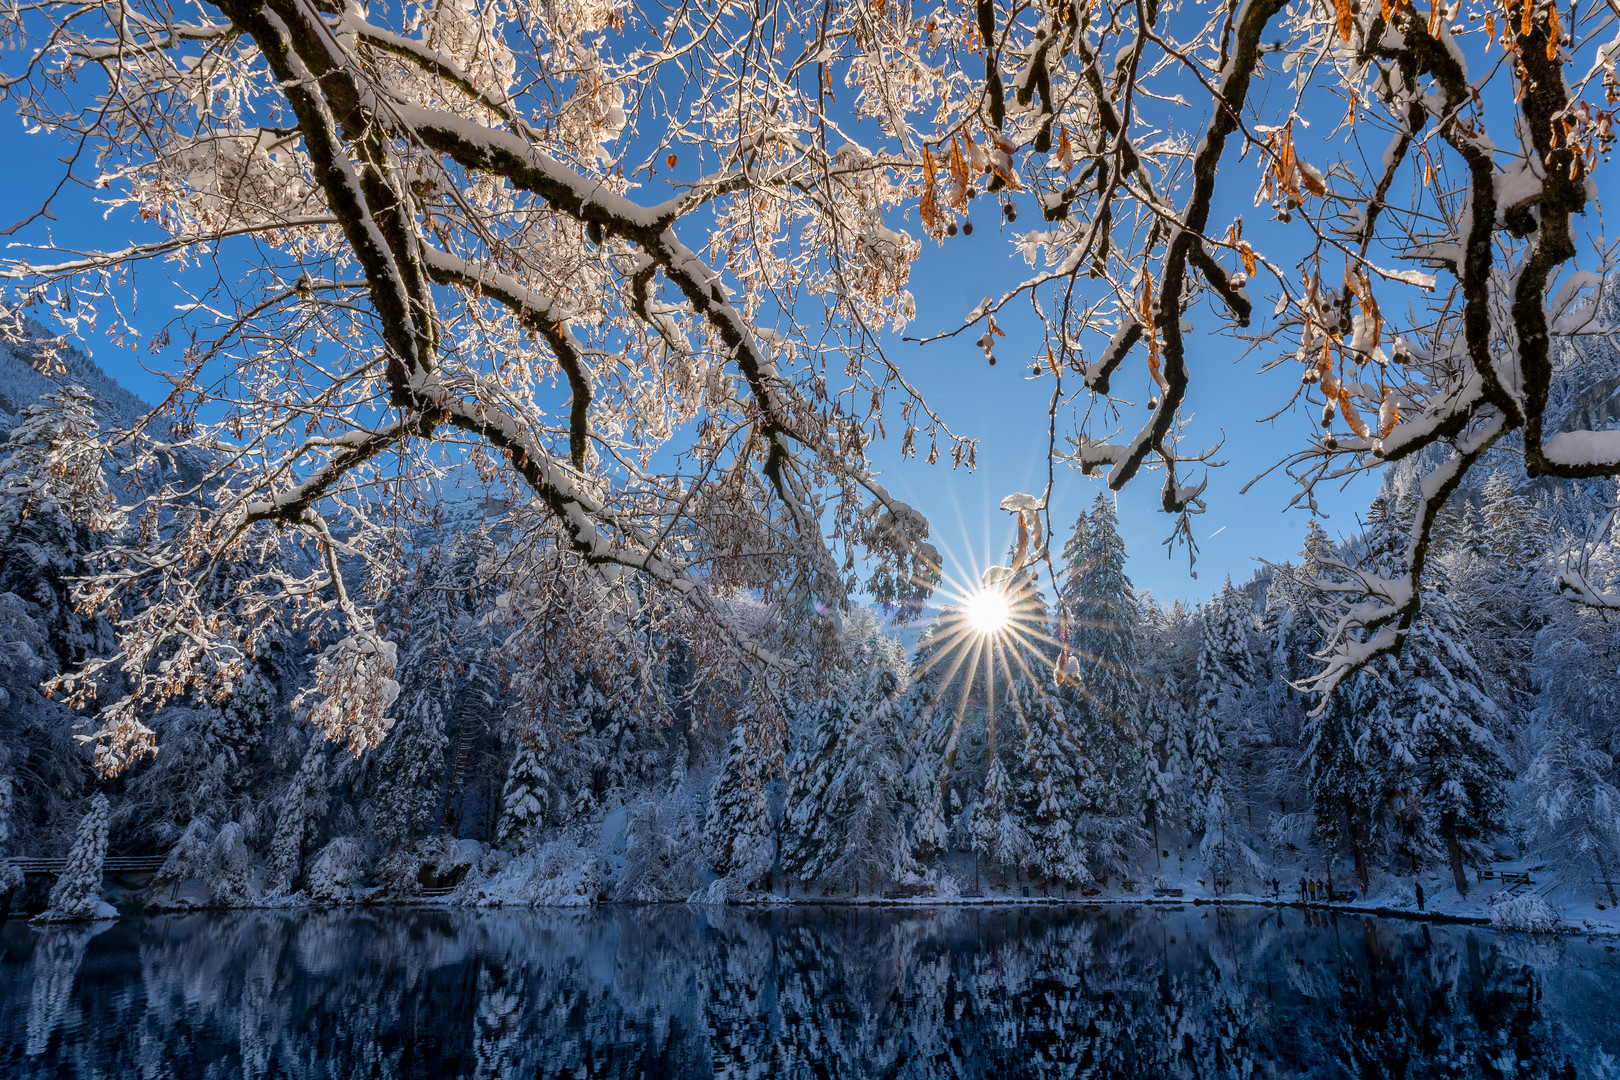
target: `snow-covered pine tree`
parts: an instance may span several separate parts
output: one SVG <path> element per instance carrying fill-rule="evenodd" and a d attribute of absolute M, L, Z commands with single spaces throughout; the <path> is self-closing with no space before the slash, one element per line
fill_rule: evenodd
<path fill-rule="evenodd" d="M 1490 474 L 1481 489 L 1481 511 L 1485 525 L 1485 537 L 1490 550 L 1509 575 L 1528 578 L 1537 574 L 1549 552 L 1549 534 L 1544 515 L 1531 497 L 1518 491 L 1513 480 L 1505 470 L 1497 469 Z"/>
<path fill-rule="evenodd" d="M 825 877 L 836 858 L 843 835 L 835 814 L 840 779 L 848 760 L 847 746 L 859 721 L 853 680 L 839 680 L 820 694 L 813 708 L 805 710 L 809 718 L 789 768 L 781 840 L 781 863 L 785 874 L 808 882 Z"/>
<path fill-rule="evenodd" d="M 1130 580 L 1125 571 L 1126 551 L 1118 530 L 1117 516 L 1110 495 L 1098 494 L 1089 516 L 1083 515 L 1064 550 L 1064 578 L 1060 585 L 1060 596 L 1068 614 L 1069 651 L 1078 658 L 1084 673 L 1085 703 L 1116 729 L 1133 728 L 1140 703 L 1141 689 L 1136 677 L 1141 665 L 1138 647 L 1140 610 Z"/>
<path fill-rule="evenodd" d="M 1233 784 L 1250 762 L 1238 760 L 1237 749 L 1252 742 L 1256 733 L 1244 706 L 1244 698 L 1256 682 L 1256 670 L 1247 635 L 1253 618 L 1247 595 L 1234 587 L 1229 577 L 1220 593 L 1203 607 L 1201 648 L 1198 656 L 1197 695 L 1190 748 L 1193 795 L 1192 816 L 1196 826 L 1208 831 L 1214 822 L 1224 822 L 1232 807 Z"/>
<path fill-rule="evenodd" d="M 772 775 L 780 768 L 781 721 L 771 718 L 772 706 L 759 699 L 770 695 L 754 689 L 749 692 L 749 706 L 734 725 L 733 735 L 711 797 L 703 834 L 712 870 L 740 893 L 758 889 L 776 861 L 777 846 L 768 790 Z"/>
<path fill-rule="evenodd" d="M 1438 564 L 1425 577 L 1422 613 L 1414 623 L 1398 658 L 1387 656 L 1358 675 L 1362 688 L 1351 700 L 1362 758 L 1379 774 L 1378 787 L 1391 794 L 1383 801 L 1395 809 L 1392 829 L 1411 856 L 1441 857 L 1449 864 L 1458 893 L 1467 895 L 1465 863 L 1504 822 L 1507 768 L 1492 732 L 1499 720 L 1499 709 L 1486 688 L 1486 681 L 1467 644 L 1467 633 L 1457 607 L 1447 594 L 1449 581 Z M 1406 514 L 1385 494 L 1371 504 L 1363 534 L 1364 566 L 1386 576 L 1404 561 L 1407 542 Z"/>
<path fill-rule="evenodd" d="M 856 723 L 844 745 L 843 763 L 834 780 L 831 822 L 839 837 L 824 876 L 834 884 L 855 891 L 874 890 L 910 860 L 901 833 L 899 708 L 895 699 L 884 694 L 883 686 L 892 686 L 882 673 L 869 672 L 852 691 Z"/>
<path fill-rule="evenodd" d="M 252 900 L 252 879 L 253 859 L 246 845 L 242 824 L 232 821 L 222 827 L 215 836 L 211 847 L 209 888 L 214 902 L 226 906 L 240 906 Z"/>
<path fill-rule="evenodd" d="M 1620 712 L 1620 684 L 1614 677 L 1612 655 L 1617 636 L 1610 621 L 1570 605 L 1559 611 L 1538 637 L 1534 648 L 1538 685 L 1533 722 L 1537 737 L 1529 773 L 1529 845 L 1560 877 L 1581 889 L 1601 889 L 1611 907 L 1620 907 L 1620 730 L 1614 719 Z"/>
<path fill-rule="evenodd" d="M 693 812 L 693 805 L 684 792 L 668 792 L 631 804 L 626 815 L 624 861 L 615 892 L 619 900 L 648 901 L 684 900 L 698 888 L 701 862 L 701 830 Z"/>
<path fill-rule="evenodd" d="M 789 767 L 781 833 L 781 866 L 789 876 L 855 889 L 893 872 L 902 847 L 900 804 L 902 800 L 899 747 L 919 721 L 917 699 L 906 696 L 906 659 L 898 641 L 883 630 L 870 610 L 861 608 L 845 614 L 838 634 L 842 668 L 823 685 L 803 692 L 814 704 L 797 707 L 798 744 Z"/>
<path fill-rule="evenodd" d="M 1319 714 L 1306 716 L 1304 766 L 1317 832 L 1331 848 L 1351 852 L 1359 880 L 1370 881 L 1369 852 L 1387 831 L 1388 807 L 1395 790 L 1391 773 L 1388 708 L 1392 697 L 1386 678 L 1387 664 L 1381 659 L 1341 686 Z"/>
<path fill-rule="evenodd" d="M 1162 830 L 1178 831 L 1188 826 L 1188 803 L 1183 788 L 1188 767 L 1188 720 L 1182 701 L 1182 692 L 1173 670 L 1165 663 L 1150 670 L 1144 690 L 1142 722 L 1146 752 L 1142 755 L 1140 778 L 1137 792 L 1142 824 L 1153 836 L 1156 851 L 1160 850 L 1160 838 Z"/>
<path fill-rule="evenodd" d="M 1203 634 L 1203 644 L 1198 656 L 1198 691 L 1189 744 L 1190 764 L 1193 801 L 1191 817 L 1195 828 L 1202 828 L 1207 817 L 1206 809 L 1219 787 L 1223 770 L 1221 736 L 1221 715 L 1227 699 L 1237 691 L 1231 684 L 1230 671 L 1221 664 L 1220 618 L 1214 607 L 1220 602 L 1218 597 L 1206 608 L 1200 621 Z"/>
<path fill-rule="evenodd" d="M 317 734 L 311 733 L 299 767 L 282 798 L 272 837 L 269 861 L 269 890 L 272 895 L 282 895 L 292 891 L 303 868 L 303 854 L 316 838 L 328 806 L 327 758 L 330 745 Z"/>
<path fill-rule="evenodd" d="M 408 693 L 409 682 L 402 685 L 402 700 L 392 708 L 397 721 L 380 751 L 375 801 L 375 829 L 377 835 L 390 849 L 412 842 L 437 824 L 442 794 L 441 783 L 445 766 L 445 698 L 436 690 L 420 686 Z"/>
<path fill-rule="evenodd" d="M 1058 599 L 1064 611 L 1071 610 L 1079 598 L 1074 594 L 1079 578 L 1091 560 L 1091 520 L 1083 510 L 1078 516 L 1060 553 L 1061 575 L 1058 584 Z"/>
<path fill-rule="evenodd" d="M 165 883 L 178 883 L 193 878 L 202 877 L 208 872 L 216 830 L 206 817 L 197 817 L 190 822 L 167 853 L 158 875 L 159 880 Z"/>
<path fill-rule="evenodd" d="M 1024 752 L 1018 784 L 1017 806 L 1023 832 L 1028 841 L 1028 861 L 1032 875 L 1068 888 L 1090 883 L 1094 878 L 1076 828 L 1083 814 L 1076 763 L 1082 755 L 1070 736 L 1071 729 L 1061 713 L 1061 701 L 1025 676 L 1016 680 L 1009 698 L 1023 735 Z M 1036 668 L 1044 674 L 1044 666 Z"/>
<path fill-rule="evenodd" d="M 0 592 L 14 592 L 34 606 L 37 619 L 45 626 L 60 670 L 65 670 L 108 642 L 106 632 L 80 613 L 71 597 L 68 578 L 85 572 L 84 557 L 91 548 L 94 533 L 113 526 L 92 396 L 80 386 L 64 386 L 22 410 L 19 423 L 10 431 L 0 452 Z"/>
<path fill-rule="evenodd" d="M 1505 822 L 1507 768 L 1492 732 L 1498 708 L 1486 689 L 1484 677 L 1466 645 L 1466 630 L 1438 572 L 1427 578 L 1433 587 L 1424 597 L 1424 606 L 1400 657 L 1400 675 L 1392 712 L 1409 724 L 1412 751 L 1417 760 L 1417 793 L 1429 832 L 1443 849 L 1459 893 L 1467 896 L 1466 862 Z"/>
<path fill-rule="evenodd" d="M 1325 579 L 1327 573 L 1326 560 L 1332 557 L 1332 545 L 1319 523 L 1313 519 L 1307 523 L 1298 567 L 1285 566 L 1275 574 L 1267 591 L 1265 618 L 1267 644 L 1270 650 L 1272 672 L 1288 692 L 1298 695 L 1285 684 L 1301 682 L 1314 673 L 1319 663 L 1313 657 L 1323 648 L 1323 634 L 1316 611 L 1323 599 L 1311 583 Z"/>
<path fill-rule="evenodd" d="M 89 807 L 81 820 L 75 839 L 63 869 L 49 895 L 49 907 L 37 919 L 46 922 L 62 922 L 94 919 L 102 915 L 101 884 L 108 839 L 109 803 L 105 793 L 97 792 L 92 797 Z"/>
<path fill-rule="evenodd" d="M 461 688 L 464 621 L 469 582 L 457 579 L 456 568 L 465 569 L 465 560 L 454 559 L 455 551 L 438 548 L 428 554 L 417 577 L 398 595 L 392 623 L 400 637 L 399 696 L 390 711 L 395 723 L 375 755 L 372 808 L 375 834 L 389 851 L 408 843 L 439 823 L 444 791 L 446 727 Z"/>
<path fill-rule="evenodd" d="M 276 693 L 274 684 L 262 666 L 250 660 L 240 678 L 221 701 L 213 704 L 210 710 L 213 720 L 214 735 L 221 747 L 225 749 L 234 765 L 239 765 L 258 742 L 262 732 L 274 719 L 276 708 Z"/>
<path fill-rule="evenodd" d="M 1598 748 L 1583 730 L 1566 718 L 1542 717 L 1542 734 L 1530 774 L 1530 792 L 1534 810 L 1529 837 L 1539 855 L 1550 858 L 1559 876 L 1583 886 L 1600 886 L 1611 907 L 1620 907 L 1620 792 L 1614 754 Z"/>
<path fill-rule="evenodd" d="M 1298 688 L 1321 666 L 1315 655 L 1323 649 L 1325 636 L 1319 612 L 1329 598 L 1317 585 L 1334 579 L 1327 566 L 1334 553 L 1324 530 L 1313 520 L 1308 522 L 1298 566 L 1286 563 L 1269 571 L 1262 625 L 1263 652 L 1255 658 L 1259 681 L 1245 700 L 1250 726 L 1227 752 L 1248 772 L 1248 808 L 1276 815 L 1272 840 L 1281 840 L 1304 826 L 1311 801 L 1309 781 L 1299 765 L 1306 752 L 1315 696 Z"/>
<path fill-rule="evenodd" d="M 255 580 L 271 567 L 287 572 L 287 560 L 272 533 L 249 533 L 231 555 L 211 566 L 199 590 L 206 603 L 221 610 L 239 632 L 229 647 L 210 651 L 198 660 L 199 666 L 213 669 L 199 678 L 199 687 L 207 689 L 207 700 L 197 703 L 209 719 L 208 730 L 192 749 L 214 757 L 223 753 L 227 787 L 239 783 L 247 756 L 257 747 L 262 733 L 274 722 L 279 702 L 279 686 L 289 677 L 297 679 L 288 657 L 291 634 L 285 607 L 275 603 L 259 605 Z"/>
<path fill-rule="evenodd" d="M 501 796 L 502 806 L 495 837 L 497 846 L 522 849 L 537 840 L 545 821 L 554 783 L 546 764 L 550 749 L 543 732 L 537 731 L 520 736 L 518 747 L 509 765 Z"/>
<path fill-rule="evenodd" d="M 1463 609 L 1469 629 L 1469 649 L 1487 673 L 1488 683 L 1502 711 L 1493 729 L 1499 740 L 1515 738 L 1533 705 L 1532 653 L 1536 636 L 1543 624 L 1552 541 L 1548 522 L 1535 500 L 1519 491 L 1507 471 L 1499 469 L 1490 474 L 1481 491 L 1486 552 L 1455 567 L 1453 598 Z"/>
<path fill-rule="evenodd" d="M 1030 842 L 1014 806 L 1013 783 L 999 755 L 992 755 L 987 768 L 983 793 L 977 801 L 972 823 L 972 848 L 980 858 L 989 863 L 1024 870 L 1029 864 Z"/>
<path fill-rule="evenodd" d="M 610 762 L 609 748 L 603 735 L 612 718 L 613 705 L 597 683 L 579 674 L 575 679 L 574 697 L 571 707 L 563 714 L 560 733 L 553 741 L 548 766 L 554 789 L 548 805 L 548 823 L 561 827 L 589 818 L 597 808 L 599 795 L 605 793 Z"/>

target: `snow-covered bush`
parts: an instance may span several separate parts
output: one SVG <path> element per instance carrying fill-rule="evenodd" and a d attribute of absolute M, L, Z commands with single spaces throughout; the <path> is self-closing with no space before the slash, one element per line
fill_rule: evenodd
<path fill-rule="evenodd" d="M 105 794 L 98 792 L 93 796 L 90 807 L 81 821 L 75 841 L 62 872 L 50 894 L 48 909 L 38 917 L 41 921 L 52 922 L 85 920 L 106 917 L 116 917 L 116 911 L 101 901 L 102 870 L 107 847 L 109 805 Z"/>
<path fill-rule="evenodd" d="M 158 876 L 162 882 L 177 883 L 193 878 L 204 876 L 208 872 L 216 830 L 206 817 L 198 817 L 190 822 L 167 854 Z"/>
<path fill-rule="evenodd" d="M 391 898 L 406 898 L 419 895 L 421 888 L 420 876 L 424 863 L 432 857 L 425 849 L 430 841 L 419 844 L 410 844 L 392 851 L 379 860 L 374 871 L 374 876 L 380 896 Z"/>
<path fill-rule="evenodd" d="M 466 902 L 475 906 L 587 907 L 606 899 L 607 873 L 600 852 L 582 843 L 579 836 L 568 833 L 529 852 L 513 857 L 503 866 L 493 867 L 467 890 Z"/>
<path fill-rule="evenodd" d="M 361 898 L 367 867 L 366 851 L 360 842 L 352 837 L 338 837 L 329 842 L 312 861 L 308 871 L 308 893 L 312 901 L 320 904 L 337 905 L 354 903 Z"/>
<path fill-rule="evenodd" d="M 1550 933 L 1556 931 L 1562 923 L 1562 918 L 1541 896 L 1531 893 L 1526 893 L 1491 905 L 1489 913 L 1492 926 L 1499 929 L 1538 933 Z"/>
<path fill-rule="evenodd" d="M 374 875 L 381 896 L 402 898 L 419 895 L 424 886 L 453 884 L 460 874 L 475 865 L 482 854 L 482 845 L 474 840 L 443 837 L 433 837 L 409 844 L 390 853 L 378 862 Z"/>
<path fill-rule="evenodd" d="M 903 887 L 909 896 L 948 899 L 959 897 L 962 891 L 963 882 L 943 866 L 934 866 L 920 872 L 907 872 L 896 877 L 894 884 Z"/>
<path fill-rule="evenodd" d="M 615 890 L 615 899 L 634 901 L 667 901 L 684 899 L 698 886 L 702 858 L 701 833 L 689 803 L 675 796 L 645 800 L 629 807 L 626 819 L 626 843 L 623 866 Z"/>
<path fill-rule="evenodd" d="M 701 905 L 723 905 L 729 902 L 729 896 L 726 879 L 722 878 L 716 878 L 707 885 L 694 891 L 687 900 L 688 904 Z"/>

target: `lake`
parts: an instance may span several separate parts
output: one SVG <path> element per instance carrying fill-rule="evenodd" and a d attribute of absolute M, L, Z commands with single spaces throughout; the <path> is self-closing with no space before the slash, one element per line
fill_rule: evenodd
<path fill-rule="evenodd" d="M 410 909 L 202 913 L 41 930 L 14 919 L 0 926 L 0 1072 L 6 1078 L 697 1077 L 1593 1077 L 1620 1076 L 1620 954 L 1603 941 L 1497 934 L 1487 929 L 1249 907 L 702 908 L 678 906 L 612 906 L 583 912 Z"/>

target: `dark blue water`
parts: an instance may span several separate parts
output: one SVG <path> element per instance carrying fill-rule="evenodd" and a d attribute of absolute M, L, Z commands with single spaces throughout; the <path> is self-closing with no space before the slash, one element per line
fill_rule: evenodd
<path fill-rule="evenodd" d="M 0 925 L 0 1076 L 149 1078 L 554 1077 L 1595 1077 L 1620 1076 L 1620 955 L 1601 942 L 1501 935 L 1475 928 L 1235 909 L 1017 908 L 910 911 L 847 908 L 741 909 L 613 907 L 579 914 L 381 909 L 308 913 L 225 913 L 124 920 L 101 930 Z"/>

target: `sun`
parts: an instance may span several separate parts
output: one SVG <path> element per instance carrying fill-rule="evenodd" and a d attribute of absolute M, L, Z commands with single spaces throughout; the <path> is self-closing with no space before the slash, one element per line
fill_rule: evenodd
<path fill-rule="evenodd" d="M 1007 595 L 1002 589 L 984 588 L 967 597 L 962 606 L 964 617 L 971 628 L 982 636 L 996 636 L 1005 631 L 1011 622 L 1012 612 Z"/>

